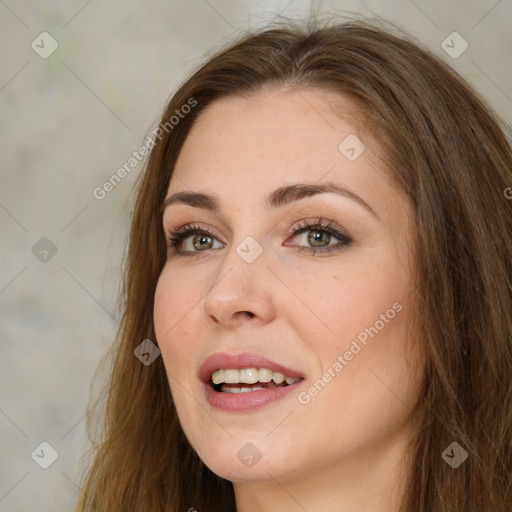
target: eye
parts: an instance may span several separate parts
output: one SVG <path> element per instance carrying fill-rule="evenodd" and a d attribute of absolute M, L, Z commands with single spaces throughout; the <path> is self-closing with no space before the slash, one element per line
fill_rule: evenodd
<path fill-rule="evenodd" d="M 215 248 L 221 248 L 225 245 L 217 241 L 213 233 L 210 232 L 208 228 L 204 228 L 198 225 L 186 225 L 179 229 L 169 231 L 167 241 L 168 246 L 173 247 L 178 255 L 187 255 L 191 253 L 203 252 L 208 249 Z M 213 247 L 216 241 L 221 247 Z"/>
<path fill-rule="evenodd" d="M 347 235 L 336 228 L 329 222 L 322 221 L 322 218 L 312 223 L 308 221 L 303 221 L 296 226 L 292 236 L 299 241 L 299 252 L 308 252 L 312 254 L 321 253 L 326 253 L 342 249 L 342 248 L 351 244 L 353 240 Z M 338 240 L 338 242 L 331 246 L 331 242 Z M 285 245 L 290 245 L 294 246 L 296 244 L 291 244 L 285 243 Z"/>
<path fill-rule="evenodd" d="M 297 247 L 299 252 L 305 251 L 311 254 L 324 253 L 339 250 L 352 243 L 352 239 L 347 235 L 332 225 L 332 223 L 319 219 L 311 224 L 309 221 L 303 221 L 294 227 L 291 238 L 297 238 L 300 244 L 291 244 L 285 241 L 284 246 Z M 197 225 L 186 225 L 177 230 L 169 230 L 167 237 L 167 245 L 175 249 L 175 253 L 180 256 L 193 256 L 211 249 L 217 249 L 225 247 L 225 244 L 219 242 L 213 233 L 207 228 Z M 332 246 L 332 241 L 338 241 Z"/>

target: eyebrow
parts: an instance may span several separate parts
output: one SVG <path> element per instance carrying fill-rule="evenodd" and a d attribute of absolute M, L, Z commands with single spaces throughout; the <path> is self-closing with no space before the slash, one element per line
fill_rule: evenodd
<path fill-rule="evenodd" d="M 302 183 L 280 187 L 269 194 L 264 204 L 267 209 L 272 209 L 281 207 L 298 200 L 323 193 L 335 193 L 352 200 L 358 203 L 365 208 L 377 218 L 378 216 L 368 203 L 355 193 L 333 182 L 328 182 L 320 184 L 314 184 Z M 162 212 L 172 204 L 180 203 L 214 212 L 221 211 L 220 203 L 217 197 L 213 195 L 204 193 L 188 191 L 184 191 L 173 194 L 165 199 L 161 207 Z"/>

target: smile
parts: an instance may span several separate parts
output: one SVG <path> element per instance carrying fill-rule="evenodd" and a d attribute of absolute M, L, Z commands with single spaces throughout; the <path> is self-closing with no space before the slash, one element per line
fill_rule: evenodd
<path fill-rule="evenodd" d="M 206 399 L 211 407 L 225 411 L 234 412 L 242 412 L 260 408 L 285 397 L 291 391 L 301 384 L 304 378 L 300 373 L 256 354 L 234 354 L 218 353 L 209 357 L 203 364 L 199 372 L 199 377 L 203 384 Z"/>
<path fill-rule="evenodd" d="M 279 387 L 285 387 L 293 384 L 302 379 L 299 377 L 292 377 L 286 376 L 281 372 L 277 372 L 267 368 L 246 368 L 242 369 L 218 369 L 213 372 L 211 380 L 216 391 L 228 393 L 239 393 L 259 391 Z"/>

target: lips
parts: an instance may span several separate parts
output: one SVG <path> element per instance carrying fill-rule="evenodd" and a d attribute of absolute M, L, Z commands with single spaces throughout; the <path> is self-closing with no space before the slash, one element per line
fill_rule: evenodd
<path fill-rule="evenodd" d="M 246 353 L 238 354 L 216 353 L 211 356 L 204 362 L 199 371 L 199 377 L 202 383 L 207 401 L 214 408 L 230 412 L 242 412 L 260 408 L 285 397 L 299 386 L 304 379 L 303 374 L 296 370 L 287 367 L 269 359 L 255 354 Z M 263 369 L 267 372 L 271 372 L 289 380 L 277 385 L 273 382 L 252 384 L 234 384 L 214 385 L 212 378 L 214 371 L 217 376 L 220 370 L 235 370 L 234 374 L 247 369 Z M 234 392 L 241 391 L 237 386 L 243 386 L 245 392 Z M 288 385 L 288 381 L 293 383 Z"/>

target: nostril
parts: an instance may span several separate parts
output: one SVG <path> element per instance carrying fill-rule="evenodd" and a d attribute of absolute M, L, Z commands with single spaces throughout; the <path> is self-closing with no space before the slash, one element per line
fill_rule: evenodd
<path fill-rule="evenodd" d="M 213 315 L 209 315 L 209 317 L 212 321 L 212 322 L 216 324 L 219 323 L 219 322 L 215 316 Z"/>

